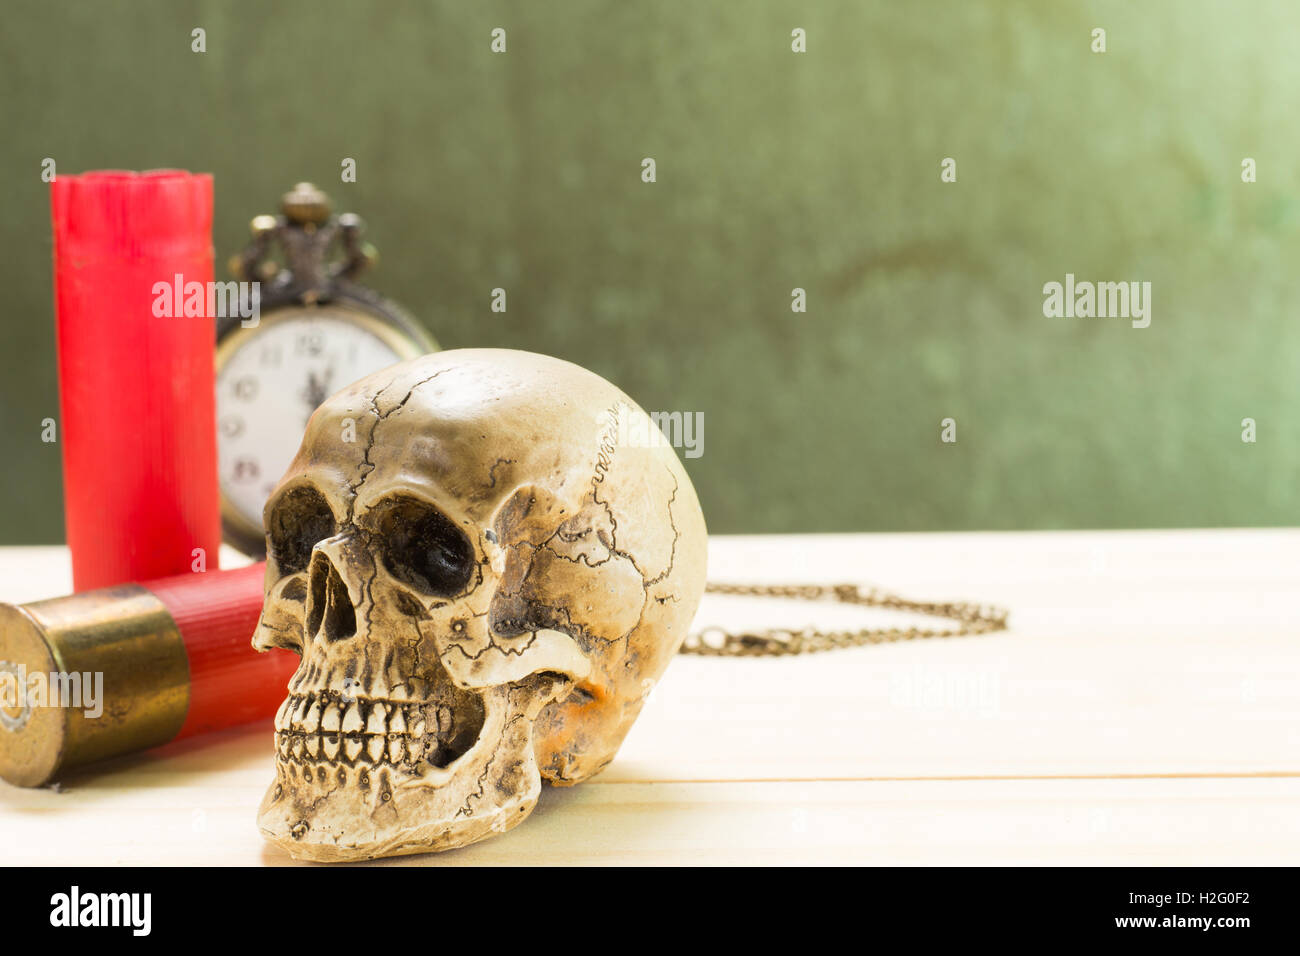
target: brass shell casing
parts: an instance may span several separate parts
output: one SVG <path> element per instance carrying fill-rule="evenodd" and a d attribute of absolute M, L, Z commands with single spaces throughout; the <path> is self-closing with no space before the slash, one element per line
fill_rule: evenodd
<path fill-rule="evenodd" d="M 97 716 L 87 716 L 84 696 L 80 706 L 67 706 L 68 700 L 33 706 L 25 694 L 16 700 L 10 688 L 0 687 L 0 777 L 18 786 L 40 786 L 72 767 L 165 743 L 175 737 L 184 723 L 191 693 L 188 655 L 177 624 L 157 596 L 140 585 L 125 585 L 22 605 L 0 604 L 0 680 L 14 687 L 18 675 L 40 675 L 51 686 L 50 675 L 102 675 L 97 704 L 103 711 Z"/>

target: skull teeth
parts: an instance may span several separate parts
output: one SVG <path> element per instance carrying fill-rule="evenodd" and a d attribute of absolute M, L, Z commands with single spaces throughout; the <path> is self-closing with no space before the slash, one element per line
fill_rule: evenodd
<path fill-rule="evenodd" d="M 340 723 L 340 709 L 338 704 L 331 702 L 326 708 L 321 721 L 321 730 L 325 732 L 339 732 L 341 728 Z"/>
<path fill-rule="evenodd" d="M 345 733 L 357 733 L 361 732 L 363 728 L 360 709 L 357 703 L 353 702 L 348 708 L 343 717 L 341 730 Z"/>
<path fill-rule="evenodd" d="M 320 719 L 320 707 L 318 701 L 313 700 L 302 722 L 302 730 L 309 732 L 315 731 L 319 727 Z"/>
<path fill-rule="evenodd" d="M 366 725 L 366 733 L 382 735 L 387 732 L 387 709 L 383 701 L 377 701 L 372 706 Z"/>
<path fill-rule="evenodd" d="M 427 755 L 430 759 L 454 757 L 451 742 L 456 725 L 451 707 L 431 703 L 368 699 L 345 702 L 294 693 L 282 704 L 276 718 L 276 740 L 279 759 L 286 764 L 392 765 L 411 770 Z"/>

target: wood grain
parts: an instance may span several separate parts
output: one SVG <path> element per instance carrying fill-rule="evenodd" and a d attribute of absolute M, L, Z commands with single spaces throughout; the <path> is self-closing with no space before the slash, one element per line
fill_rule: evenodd
<path fill-rule="evenodd" d="M 533 817 L 503 837 L 452 853 L 394 861 L 406 865 L 530 863 L 1067 863 L 1290 864 L 1300 850 L 1300 621 L 1292 594 L 1300 567 L 1300 531 L 1220 531 L 721 537 L 711 544 L 711 578 L 732 581 L 863 581 L 913 597 L 989 601 L 1011 608 L 1011 631 L 985 637 L 900 644 L 788 659 L 679 659 L 656 690 L 615 763 L 596 780 L 569 790 L 548 790 Z M 0 836 L 10 863 L 289 863 L 260 840 L 252 820 L 272 767 L 270 726 L 266 723 L 176 744 L 77 775 L 58 792 L 0 787 Z M 739 626 L 882 623 L 905 616 L 822 604 L 709 597 L 698 621 Z M 0 549 L 0 576 L 10 601 L 53 596 L 68 588 L 64 549 Z"/>

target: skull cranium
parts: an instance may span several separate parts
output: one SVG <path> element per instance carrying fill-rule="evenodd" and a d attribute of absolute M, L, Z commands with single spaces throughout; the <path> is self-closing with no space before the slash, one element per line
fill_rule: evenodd
<path fill-rule="evenodd" d="M 681 643 L 703 591 L 707 533 L 694 491 L 675 453 L 660 442 L 626 442 L 629 420 L 644 426 L 645 413 L 601 377 L 561 360 L 509 350 L 460 350 L 429 355 L 369 376 L 330 398 L 311 418 L 299 453 L 268 501 L 266 598 L 254 646 L 292 648 L 303 656 L 276 721 L 276 777 L 262 803 L 258 823 L 266 837 L 300 859 L 352 860 L 453 848 L 503 831 L 524 820 L 538 799 L 541 779 L 569 785 L 589 778 L 612 759 L 651 688 Z"/>

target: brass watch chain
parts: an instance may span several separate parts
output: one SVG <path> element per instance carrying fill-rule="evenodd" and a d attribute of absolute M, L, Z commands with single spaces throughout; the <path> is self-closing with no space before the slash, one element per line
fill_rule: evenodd
<path fill-rule="evenodd" d="M 808 627 L 797 629 L 775 628 L 757 632 L 734 633 L 718 626 L 710 626 L 687 636 L 679 653 L 705 656 L 780 656 L 811 653 L 869 645 L 929 638 L 947 638 L 981 634 L 1007 629 L 1008 611 L 997 607 L 960 602 L 926 602 L 909 600 L 887 592 L 854 584 L 824 585 L 753 585 L 708 583 L 706 593 L 835 602 L 913 612 L 945 618 L 958 622 L 957 628 L 943 629 L 905 627 L 826 631 Z"/>

